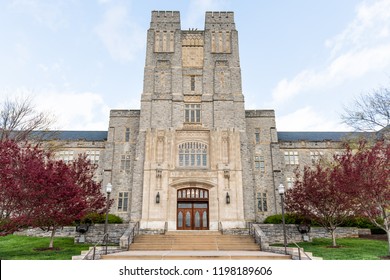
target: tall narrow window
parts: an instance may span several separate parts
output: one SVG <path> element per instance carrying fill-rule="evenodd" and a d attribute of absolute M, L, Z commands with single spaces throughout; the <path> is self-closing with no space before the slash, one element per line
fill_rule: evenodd
<path fill-rule="evenodd" d="M 125 142 L 129 142 L 130 140 L 130 128 L 126 128 L 125 135 Z"/>
<path fill-rule="evenodd" d="M 264 212 L 268 211 L 267 198 L 267 194 L 265 193 L 257 193 L 258 210 L 259 211 Z"/>
<path fill-rule="evenodd" d="M 255 156 L 255 168 L 259 170 L 260 170 L 261 173 L 265 172 L 265 169 L 264 156 Z"/>
<path fill-rule="evenodd" d="M 200 123 L 201 121 L 201 105 L 199 104 L 186 104 L 185 107 L 185 122 L 188 123 Z"/>
<path fill-rule="evenodd" d="M 118 197 L 118 212 L 124 212 L 128 211 L 128 192 L 119 192 Z"/>
<path fill-rule="evenodd" d="M 195 91 L 195 76 L 191 76 L 191 91 Z"/>
<path fill-rule="evenodd" d="M 129 172 L 130 170 L 130 155 L 122 155 L 121 158 L 121 171 Z"/>
<path fill-rule="evenodd" d="M 256 144 L 260 143 L 260 129 L 255 129 L 255 140 Z"/>

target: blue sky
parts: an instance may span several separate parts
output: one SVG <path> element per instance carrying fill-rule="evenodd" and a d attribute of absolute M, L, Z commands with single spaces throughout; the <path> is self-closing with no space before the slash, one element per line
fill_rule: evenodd
<path fill-rule="evenodd" d="M 36 108 L 56 115 L 56 128 L 66 130 L 107 130 L 109 109 L 138 109 L 143 83 L 143 70 L 145 59 L 146 32 L 149 27 L 151 10 L 178 10 L 181 14 L 182 29 L 194 28 L 203 29 L 205 11 L 234 11 L 239 38 L 243 89 L 247 109 L 274 109 L 276 113 L 277 129 L 281 131 L 338 131 L 351 129 L 339 123 L 343 106 L 349 104 L 356 96 L 382 86 L 390 86 L 390 0 L 315 0 L 272 0 L 243 1 L 227 0 L 180 0 L 173 1 L 153 0 L 147 1 L 118 0 L 0 0 L 0 101 L 9 96 L 33 96 Z"/>

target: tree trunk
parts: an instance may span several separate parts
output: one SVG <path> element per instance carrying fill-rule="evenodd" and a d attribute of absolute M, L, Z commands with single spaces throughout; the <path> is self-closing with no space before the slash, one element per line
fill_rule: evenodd
<path fill-rule="evenodd" d="M 332 241 L 332 246 L 335 247 L 337 246 L 336 241 L 336 236 L 335 229 L 333 229 L 332 231 L 331 229 Z"/>
<path fill-rule="evenodd" d="M 55 233 L 56 229 L 57 228 L 53 227 L 51 234 L 49 248 L 53 248 L 54 238 Z"/>

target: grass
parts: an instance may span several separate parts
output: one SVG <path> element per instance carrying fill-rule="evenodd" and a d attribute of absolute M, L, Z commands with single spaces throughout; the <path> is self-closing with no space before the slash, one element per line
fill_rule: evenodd
<path fill-rule="evenodd" d="M 49 244 L 50 238 L 46 237 L 33 237 L 23 236 L 10 235 L 6 236 L 0 237 L 0 259 L 3 260 L 71 260 L 73 256 L 80 255 L 81 251 L 89 248 L 90 244 L 74 244 L 74 238 L 62 237 L 55 238 L 54 243 L 55 250 L 38 250 L 36 249 L 48 248 Z"/>
<path fill-rule="evenodd" d="M 373 240 L 357 238 L 340 238 L 336 240 L 339 247 L 335 248 L 328 247 L 332 245 L 331 239 L 320 238 L 316 238 L 311 242 L 301 242 L 297 244 L 306 252 L 312 252 L 315 257 L 321 257 L 325 260 L 378 260 L 382 257 L 388 255 L 388 247 L 386 241 L 378 240 Z M 294 247 L 293 245 L 288 247 Z"/>

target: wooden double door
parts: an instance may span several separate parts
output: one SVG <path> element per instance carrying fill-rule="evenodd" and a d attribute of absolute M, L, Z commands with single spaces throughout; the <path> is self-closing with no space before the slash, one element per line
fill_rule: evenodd
<path fill-rule="evenodd" d="M 208 190 L 197 188 L 186 188 L 178 191 L 177 210 L 177 230 L 209 230 L 209 215 Z"/>
<path fill-rule="evenodd" d="M 178 202 L 177 213 L 177 230 L 208 230 L 208 221 L 209 219 L 208 214 L 208 202 Z"/>

